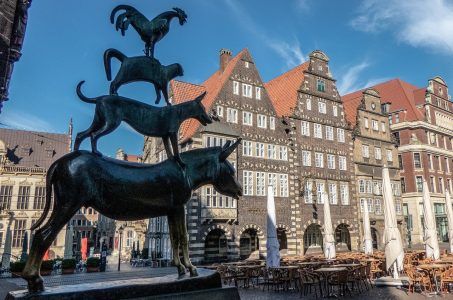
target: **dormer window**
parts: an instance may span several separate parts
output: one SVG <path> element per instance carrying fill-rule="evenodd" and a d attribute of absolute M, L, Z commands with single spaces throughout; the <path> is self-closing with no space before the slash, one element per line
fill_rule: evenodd
<path fill-rule="evenodd" d="M 442 97 L 443 93 L 443 89 L 441 88 L 439 88 L 439 93 Z"/>
<path fill-rule="evenodd" d="M 318 71 L 323 71 L 323 69 L 322 65 L 318 65 Z"/>
<path fill-rule="evenodd" d="M 321 92 L 325 92 L 325 81 L 320 79 L 317 79 L 317 91 Z"/>
<path fill-rule="evenodd" d="M 247 61 L 245 61 L 244 64 L 246 68 L 249 68 L 249 62 Z"/>

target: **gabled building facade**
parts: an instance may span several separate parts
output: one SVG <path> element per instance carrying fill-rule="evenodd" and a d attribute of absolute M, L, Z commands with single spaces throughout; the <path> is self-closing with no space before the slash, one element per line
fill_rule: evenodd
<path fill-rule="evenodd" d="M 357 250 L 359 233 L 357 206 L 355 195 L 354 177 L 352 132 L 345 118 L 343 104 L 328 65 L 329 59 L 322 51 L 316 50 L 311 53 L 307 62 L 281 75 L 265 84 L 279 117 L 283 118 L 290 145 L 289 158 L 291 166 L 290 179 L 293 185 L 291 225 L 295 229 L 298 240 L 297 247 L 297 253 L 302 254 L 318 253 L 322 251 L 323 241 L 323 207 L 324 199 L 322 195 L 326 193 L 330 202 L 332 219 L 335 232 L 336 243 L 338 251 Z"/>
<path fill-rule="evenodd" d="M 353 125 L 354 157 L 354 167 L 356 183 L 356 196 L 359 206 L 358 210 L 362 236 L 363 238 L 363 221 L 362 216 L 365 205 L 368 208 L 374 249 L 384 250 L 383 240 L 384 226 L 384 205 L 382 195 L 382 170 L 384 165 L 388 167 L 396 210 L 397 220 L 401 234 L 406 238 L 406 228 L 403 224 L 403 215 L 399 166 L 398 161 L 398 149 L 394 137 L 390 131 L 388 115 L 392 103 L 383 103 L 378 92 L 373 89 L 367 89 L 361 93 L 356 93 L 342 97 L 344 104 L 347 120 Z"/>

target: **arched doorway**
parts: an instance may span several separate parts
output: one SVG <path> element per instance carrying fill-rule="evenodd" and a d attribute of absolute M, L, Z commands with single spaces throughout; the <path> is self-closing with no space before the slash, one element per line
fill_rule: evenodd
<path fill-rule="evenodd" d="M 320 226 L 316 224 L 310 224 L 305 231 L 304 236 L 304 251 L 306 255 L 308 251 L 309 253 L 314 252 L 312 253 L 318 252 L 322 252 L 323 240 L 322 231 L 321 233 Z"/>
<path fill-rule="evenodd" d="M 249 258 L 253 252 L 259 250 L 259 243 L 258 234 L 256 229 L 249 228 L 242 233 L 240 237 L 240 258 L 243 259 Z"/>
<path fill-rule="evenodd" d="M 351 243 L 349 230 L 347 224 L 342 224 L 338 225 L 335 231 L 335 238 L 337 246 L 336 246 L 339 251 L 350 251 L 351 249 Z"/>
<path fill-rule="evenodd" d="M 279 250 L 283 250 L 288 248 L 287 245 L 287 241 L 286 230 L 283 228 L 278 228 L 277 231 L 277 237 L 279 244 L 280 247 Z"/>
<path fill-rule="evenodd" d="M 373 249 L 378 249 L 378 235 L 377 230 L 373 227 L 371 227 L 371 233 Z"/>
<path fill-rule="evenodd" d="M 224 231 L 218 228 L 213 230 L 206 236 L 205 245 L 205 262 L 219 262 L 227 260 L 227 239 Z"/>

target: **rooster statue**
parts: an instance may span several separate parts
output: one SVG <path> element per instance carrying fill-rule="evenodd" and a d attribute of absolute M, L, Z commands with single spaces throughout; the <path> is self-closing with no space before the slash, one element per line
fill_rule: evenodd
<path fill-rule="evenodd" d="M 175 8 L 171 11 L 167 11 L 160 14 L 150 21 L 145 16 L 132 6 L 126 5 L 119 5 L 113 9 L 110 18 L 111 23 L 116 25 L 116 31 L 121 30 L 123 37 L 130 24 L 135 29 L 145 43 L 145 55 L 154 58 L 154 50 L 155 44 L 159 41 L 169 32 L 171 19 L 177 17 L 181 26 L 187 21 L 187 14 L 181 9 Z M 115 14 L 120 11 L 125 11 L 118 15 L 115 24 Z"/>

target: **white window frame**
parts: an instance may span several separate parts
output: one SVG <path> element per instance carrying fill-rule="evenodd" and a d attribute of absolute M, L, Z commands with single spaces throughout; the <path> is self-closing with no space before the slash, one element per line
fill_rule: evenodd
<path fill-rule="evenodd" d="M 311 110 L 312 108 L 312 103 L 311 98 L 307 98 L 306 101 L 306 106 L 307 110 Z"/>
<path fill-rule="evenodd" d="M 233 81 L 233 94 L 238 95 L 239 95 L 239 82 L 235 81 Z"/>
<path fill-rule="evenodd" d="M 265 115 L 257 114 L 257 126 L 260 128 L 265 128 L 263 129 L 267 128 L 267 116 Z"/>
<path fill-rule="evenodd" d="M 253 172 L 244 170 L 243 173 L 243 188 L 244 196 L 252 196 L 254 188 L 253 190 L 254 183 Z"/>
<path fill-rule="evenodd" d="M 311 151 L 309 151 L 303 150 L 302 153 L 302 165 L 305 166 L 311 166 Z"/>
<path fill-rule="evenodd" d="M 274 196 L 278 196 L 277 176 L 277 174 L 275 173 L 268 173 L 268 185 L 273 187 L 273 192 Z"/>
<path fill-rule="evenodd" d="M 335 169 L 335 155 L 329 154 L 327 154 L 327 165 L 328 169 Z"/>
<path fill-rule="evenodd" d="M 322 129 L 322 125 L 317 123 L 314 123 L 314 137 L 317 138 L 321 139 L 323 138 Z"/>
<path fill-rule="evenodd" d="M 243 156 L 253 156 L 253 142 L 249 141 L 244 141 L 242 142 L 243 146 Z"/>
<path fill-rule="evenodd" d="M 345 141 L 345 132 L 343 128 L 337 128 L 337 138 L 338 142 L 342 142 L 343 144 Z"/>
<path fill-rule="evenodd" d="M 340 154 L 339 159 L 339 170 L 344 171 L 348 170 L 347 169 L 347 167 L 346 156 L 341 156 Z"/>
<path fill-rule="evenodd" d="M 288 174 L 279 174 L 279 183 L 280 197 L 288 197 Z"/>
<path fill-rule="evenodd" d="M 329 140 L 333 141 L 334 139 L 333 127 L 331 126 L 327 126 L 327 125 L 325 126 L 326 130 L 326 139 Z"/>
<path fill-rule="evenodd" d="M 327 113 L 326 104 L 325 102 L 319 101 L 318 102 L 318 112 L 322 114 L 326 114 Z"/>
<path fill-rule="evenodd" d="M 382 152 L 380 147 L 375 147 L 375 159 L 378 160 L 382 160 Z"/>
<path fill-rule="evenodd" d="M 223 106 L 218 105 L 217 108 L 217 115 L 218 117 L 222 117 L 223 119 Z"/>
<path fill-rule="evenodd" d="M 387 154 L 387 161 L 392 162 L 393 162 L 393 154 L 392 150 L 388 149 L 386 150 Z"/>
<path fill-rule="evenodd" d="M 237 109 L 231 108 L 227 108 L 227 122 L 232 123 L 238 124 L 238 113 Z"/>
<path fill-rule="evenodd" d="M 310 136 L 310 122 L 306 121 L 301 121 L 301 132 L 302 136 Z"/>
<path fill-rule="evenodd" d="M 333 107 L 333 116 L 337 117 L 338 115 L 338 106 L 334 104 Z"/>
<path fill-rule="evenodd" d="M 367 117 L 364 117 L 364 126 L 367 130 L 369 127 L 369 122 Z"/>
<path fill-rule="evenodd" d="M 317 194 L 316 192 L 317 199 L 317 203 L 319 204 L 323 204 L 324 202 L 323 194 L 326 192 L 325 189 L 325 183 L 323 182 L 316 182 L 316 188 Z"/>
<path fill-rule="evenodd" d="M 266 177 L 265 172 L 256 172 L 256 196 L 265 196 L 266 194 Z"/>
<path fill-rule="evenodd" d="M 315 152 L 315 167 L 320 168 L 324 168 L 323 153 L 317 152 Z"/>
<path fill-rule="evenodd" d="M 272 144 L 267 144 L 267 158 L 270 159 L 277 159 L 277 152 L 276 145 Z"/>
<path fill-rule="evenodd" d="M 271 130 L 275 130 L 275 117 L 272 117 L 272 115 L 269 119 L 269 127 Z"/>
<path fill-rule="evenodd" d="M 377 120 L 372 119 L 371 122 L 372 120 L 372 129 L 375 131 L 379 131 L 379 124 Z"/>
<path fill-rule="evenodd" d="M 328 183 L 329 195 L 329 200 L 330 204 L 335 205 L 339 204 L 338 203 L 337 188 L 337 184 L 335 183 Z"/>
<path fill-rule="evenodd" d="M 279 160 L 284 160 L 285 162 L 288 158 L 287 151 L 287 147 L 285 146 L 279 146 Z"/>
<path fill-rule="evenodd" d="M 247 84 L 243 83 L 242 84 L 242 96 L 249 98 L 252 98 L 252 85 Z"/>
<path fill-rule="evenodd" d="M 255 87 L 255 97 L 257 100 L 261 100 L 261 87 Z"/>
<path fill-rule="evenodd" d="M 384 134 L 386 131 L 386 123 L 382 121 L 381 122 L 381 129 Z"/>
<path fill-rule="evenodd" d="M 247 111 L 243 111 L 243 124 L 249 126 L 253 126 L 253 115 L 252 113 Z"/>
<path fill-rule="evenodd" d="M 255 157 L 264 158 L 265 158 L 265 150 L 264 143 L 256 142 L 255 145 L 255 151 L 256 149 Z"/>
<path fill-rule="evenodd" d="M 368 158 L 370 157 L 369 152 L 369 146 L 367 145 L 362 145 L 362 154 L 364 158 Z"/>
<path fill-rule="evenodd" d="M 313 182 L 308 180 L 305 182 L 304 193 L 304 199 L 305 203 L 310 204 L 308 203 L 313 203 L 313 191 L 312 193 L 313 186 Z"/>
<path fill-rule="evenodd" d="M 340 186 L 340 192 L 341 204 L 344 205 L 348 205 L 350 204 L 349 197 L 349 185 L 346 183 L 341 183 Z"/>

